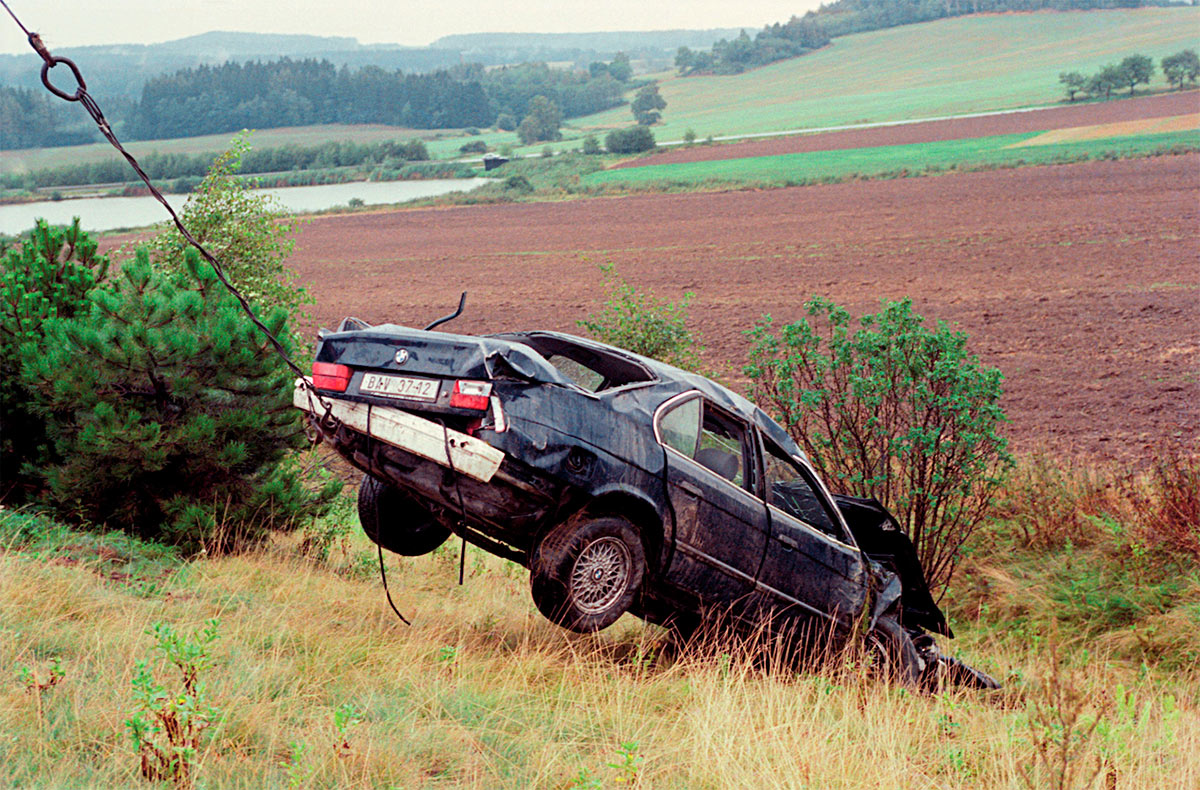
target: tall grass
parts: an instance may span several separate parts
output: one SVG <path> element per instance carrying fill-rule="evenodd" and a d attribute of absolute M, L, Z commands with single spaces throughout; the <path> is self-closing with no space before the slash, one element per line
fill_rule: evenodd
<path fill-rule="evenodd" d="M 210 618 L 220 620 L 213 665 L 202 677 L 218 716 L 194 762 L 199 787 L 359 787 L 932 788 L 1054 786 L 1057 748 L 1068 742 L 1076 788 L 1094 767 L 1123 787 L 1200 787 L 1200 691 L 1195 624 L 1200 598 L 1195 563 L 1178 565 L 1179 594 L 1121 626 L 1080 628 L 1081 619 L 1105 610 L 1103 602 L 1059 601 L 1058 592 L 1132 551 L 1108 530 L 1086 547 L 1071 539 L 1030 541 L 1010 525 L 1030 498 L 1017 485 L 1008 509 L 973 553 L 947 604 L 959 641 L 948 644 L 1006 684 L 1002 692 L 918 694 L 864 676 L 853 654 L 813 670 L 731 641 L 680 646 L 664 631 L 629 617 L 597 635 L 572 635 L 545 622 L 529 602 L 527 574 L 515 565 L 471 550 L 465 586 L 457 587 L 457 546 L 449 544 L 426 558 L 388 558 L 392 592 L 414 627 L 403 626 L 388 610 L 376 577 L 375 556 L 360 534 L 335 534 L 325 562 L 304 558 L 299 535 L 239 556 L 184 560 L 134 542 L 101 538 L 89 553 L 70 530 L 44 523 L 48 536 L 31 527 L 30 514 L 0 514 L 0 787 L 140 786 L 143 782 L 123 724 L 133 710 L 131 682 L 137 659 L 155 659 L 149 626 L 161 622 L 190 633 Z M 42 695 L 44 726 L 40 726 L 34 698 L 8 669 L 19 665 L 45 667 L 57 656 L 66 677 Z M 1135 633 L 1152 642 L 1168 633 L 1183 641 L 1154 653 L 1139 647 Z M 1144 568 L 1165 560 L 1157 544 L 1147 544 Z M 1108 490 L 1097 480 L 1073 483 L 1080 491 Z M 1055 724 L 1075 709 L 1070 732 Z M 1071 561 L 1074 575 L 1058 574 Z"/>

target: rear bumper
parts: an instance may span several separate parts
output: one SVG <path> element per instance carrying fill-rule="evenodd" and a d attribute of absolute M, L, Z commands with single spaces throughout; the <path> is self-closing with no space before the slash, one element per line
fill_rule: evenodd
<path fill-rule="evenodd" d="M 400 409 L 366 404 L 322 395 L 336 421 L 324 421 L 325 407 L 303 387 L 294 389 L 293 405 L 307 413 L 325 441 L 353 466 L 393 486 L 411 492 L 446 526 L 460 535 L 465 520 L 466 539 L 494 553 L 524 564 L 537 535 L 554 520 L 561 506 L 562 485 L 487 442 Z"/>
<path fill-rule="evenodd" d="M 483 483 L 489 483 L 505 458 L 505 453 L 481 440 L 396 408 L 377 406 L 324 396 L 331 407 L 329 414 L 348 428 L 366 436 L 434 462 Z M 325 416 L 324 407 L 298 380 L 293 392 L 293 405 L 319 419 Z"/>

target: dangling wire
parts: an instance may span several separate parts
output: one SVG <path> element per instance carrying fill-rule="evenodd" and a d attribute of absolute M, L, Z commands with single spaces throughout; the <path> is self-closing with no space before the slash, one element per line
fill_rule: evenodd
<path fill-rule="evenodd" d="M 379 507 L 379 498 L 377 494 L 373 499 L 376 532 L 375 539 L 382 584 L 385 591 L 385 595 L 390 607 L 399 619 L 407 625 L 411 626 L 411 622 L 400 612 L 394 603 L 390 594 L 380 540 L 382 536 L 382 525 Z M 367 418 L 367 449 L 368 463 L 374 460 L 373 445 L 374 440 L 371 431 L 372 405 L 368 403 Z"/>

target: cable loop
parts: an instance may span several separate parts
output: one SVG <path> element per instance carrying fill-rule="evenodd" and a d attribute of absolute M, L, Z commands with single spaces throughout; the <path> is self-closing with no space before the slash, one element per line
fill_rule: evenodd
<path fill-rule="evenodd" d="M 62 99 L 73 102 L 78 101 L 87 95 L 85 82 L 77 65 L 69 58 L 55 56 L 46 58 L 41 70 L 41 80 L 44 86 L 52 93 Z M 54 85 L 50 80 L 49 73 L 52 68 L 60 63 L 68 66 L 77 84 L 77 89 L 73 94 L 65 92 Z"/>

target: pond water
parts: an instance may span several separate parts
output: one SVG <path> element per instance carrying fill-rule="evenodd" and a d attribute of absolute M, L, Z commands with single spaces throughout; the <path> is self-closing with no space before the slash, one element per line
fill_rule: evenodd
<path fill-rule="evenodd" d="M 90 197 L 0 206 L 0 233 L 15 235 L 30 229 L 37 218 L 43 218 L 54 224 L 69 224 L 75 216 L 80 217 L 82 226 L 87 230 L 101 231 L 145 226 L 170 219 L 165 210 L 152 196 L 139 197 Z M 296 212 L 311 212 L 347 205 L 351 199 L 358 198 L 367 205 L 388 204 L 470 190 L 489 182 L 488 178 L 442 179 L 412 181 L 358 182 L 339 184 L 262 189 L 256 191 L 274 195 L 286 209 Z M 188 196 L 167 194 L 166 198 L 177 211 L 181 208 Z"/>

